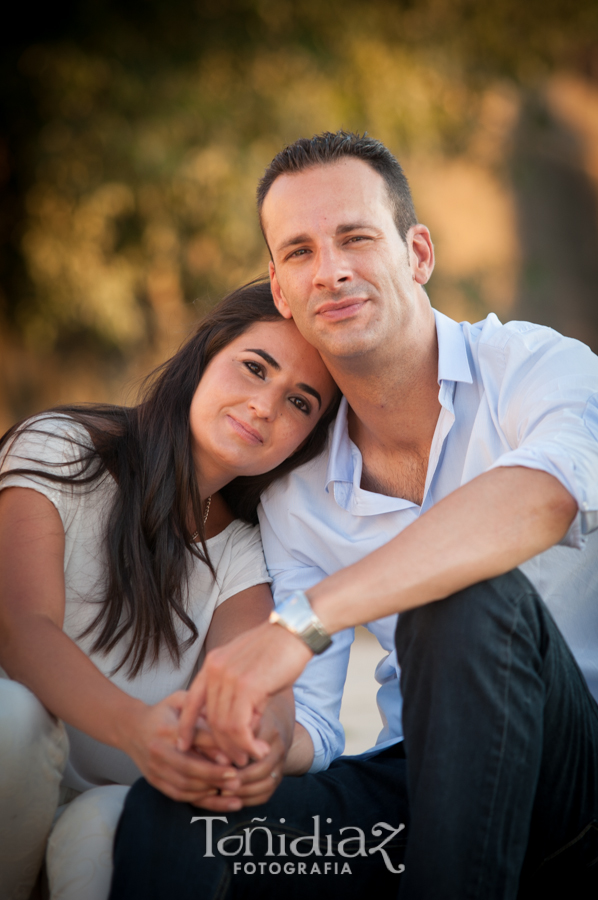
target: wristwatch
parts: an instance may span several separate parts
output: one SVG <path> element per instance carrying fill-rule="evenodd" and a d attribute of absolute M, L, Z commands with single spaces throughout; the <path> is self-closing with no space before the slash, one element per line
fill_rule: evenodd
<path fill-rule="evenodd" d="M 321 654 L 331 645 L 332 641 L 330 636 L 326 631 L 322 623 L 312 609 L 306 594 L 299 590 L 280 603 L 270 615 L 269 620 L 271 624 L 279 624 L 304 641 L 314 654 Z"/>

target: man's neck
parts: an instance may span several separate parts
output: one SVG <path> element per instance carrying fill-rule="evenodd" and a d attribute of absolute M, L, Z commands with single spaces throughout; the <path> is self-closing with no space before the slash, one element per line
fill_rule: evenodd
<path fill-rule="evenodd" d="M 391 349 L 357 360 L 334 360 L 328 365 L 349 404 L 349 434 L 361 451 L 364 463 L 362 488 L 409 499 L 421 504 L 430 448 L 440 409 L 438 397 L 438 345 L 433 311 L 429 308 L 429 312 L 409 334 L 397 335 L 396 341 L 389 342 Z"/>
<path fill-rule="evenodd" d="M 438 399 L 438 345 L 433 311 L 428 307 L 429 313 L 411 328 L 411 334 L 398 335 L 382 350 L 357 359 L 326 359 L 327 365 L 349 404 L 351 410 L 350 429 L 357 435 L 362 432 L 386 446 L 399 448 L 404 445 L 426 447 L 431 442 L 440 407 Z"/>

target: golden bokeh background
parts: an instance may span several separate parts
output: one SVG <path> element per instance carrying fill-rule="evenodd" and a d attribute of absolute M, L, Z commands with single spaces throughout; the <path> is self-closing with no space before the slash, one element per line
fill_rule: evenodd
<path fill-rule="evenodd" d="M 525 318 L 549 324 L 598 350 L 598 2 L 591 0 L 384 0 L 169 0 L 73 0 L 33 16 L 29 7 L 19 12 L 14 29 L 2 37 L 0 163 L 0 430 L 26 414 L 63 401 L 130 401 L 137 379 L 176 348 L 199 315 L 229 289 L 267 270 L 267 256 L 255 216 L 255 183 L 274 154 L 295 137 L 341 128 L 369 133 L 385 142 L 400 159 L 411 182 L 419 218 L 431 227 L 438 264 L 429 288 L 433 304 L 456 319 L 478 320 L 493 309 L 502 319 Z"/>

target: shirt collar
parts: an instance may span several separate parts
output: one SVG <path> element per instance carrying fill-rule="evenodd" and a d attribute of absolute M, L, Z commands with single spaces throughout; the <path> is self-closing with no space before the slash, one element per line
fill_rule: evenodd
<path fill-rule="evenodd" d="M 436 322 L 439 355 L 438 364 L 438 381 L 439 385 L 444 381 L 473 383 L 472 375 L 467 353 L 465 338 L 460 324 L 438 311 L 433 309 Z"/>
<path fill-rule="evenodd" d="M 439 397 L 442 406 L 453 412 L 453 396 L 456 382 L 473 383 L 465 340 L 460 324 L 434 309 L 438 343 L 438 369 Z M 361 455 L 357 447 L 351 440 L 348 433 L 348 401 L 343 396 L 333 430 L 326 479 L 326 490 L 329 491 L 331 483 L 335 484 L 334 494 L 339 504 L 348 509 L 351 504 L 350 500 L 357 474 L 361 477 Z M 399 505 L 412 505 L 389 496 L 388 500 L 393 509 Z"/>

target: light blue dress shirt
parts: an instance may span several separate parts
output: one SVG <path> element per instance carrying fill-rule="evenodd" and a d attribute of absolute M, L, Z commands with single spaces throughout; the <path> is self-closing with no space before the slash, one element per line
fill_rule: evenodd
<path fill-rule="evenodd" d="M 359 560 L 394 537 L 442 498 L 482 473 L 497 466 L 523 466 L 552 473 L 576 499 L 580 511 L 562 543 L 521 566 L 548 605 L 580 665 L 594 696 L 598 699 L 598 528 L 598 358 L 584 345 L 545 327 L 517 321 L 502 325 L 494 313 L 478 324 L 458 323 L 435 311 L 439 351 L 438 378 L 441 409 L 432 442 L 422 506 L 406 500 L 361 489 L 362 456 L 347 432 L 347 401 L 343 400 L 325 453 L 274 484 L 263 496 L 260 515 L 263 543 L 277 603 L 297 589 L 306 590 L 328 575 Z M 311 772 L 326 768 L 344 749 L 344 734 L 338 718 L 354 629 L 349 628 L 335 635 L 332 647 L 311 661 L 296 685 L 297 720 L 309 731 L 316 751 Z M 376 697 L 383 725 L 374 752 L 402 738 L 401 700 L 394 640 L 396 614 L 367 624 L 385 652 L 374 674 L 380 686 Z"/>

